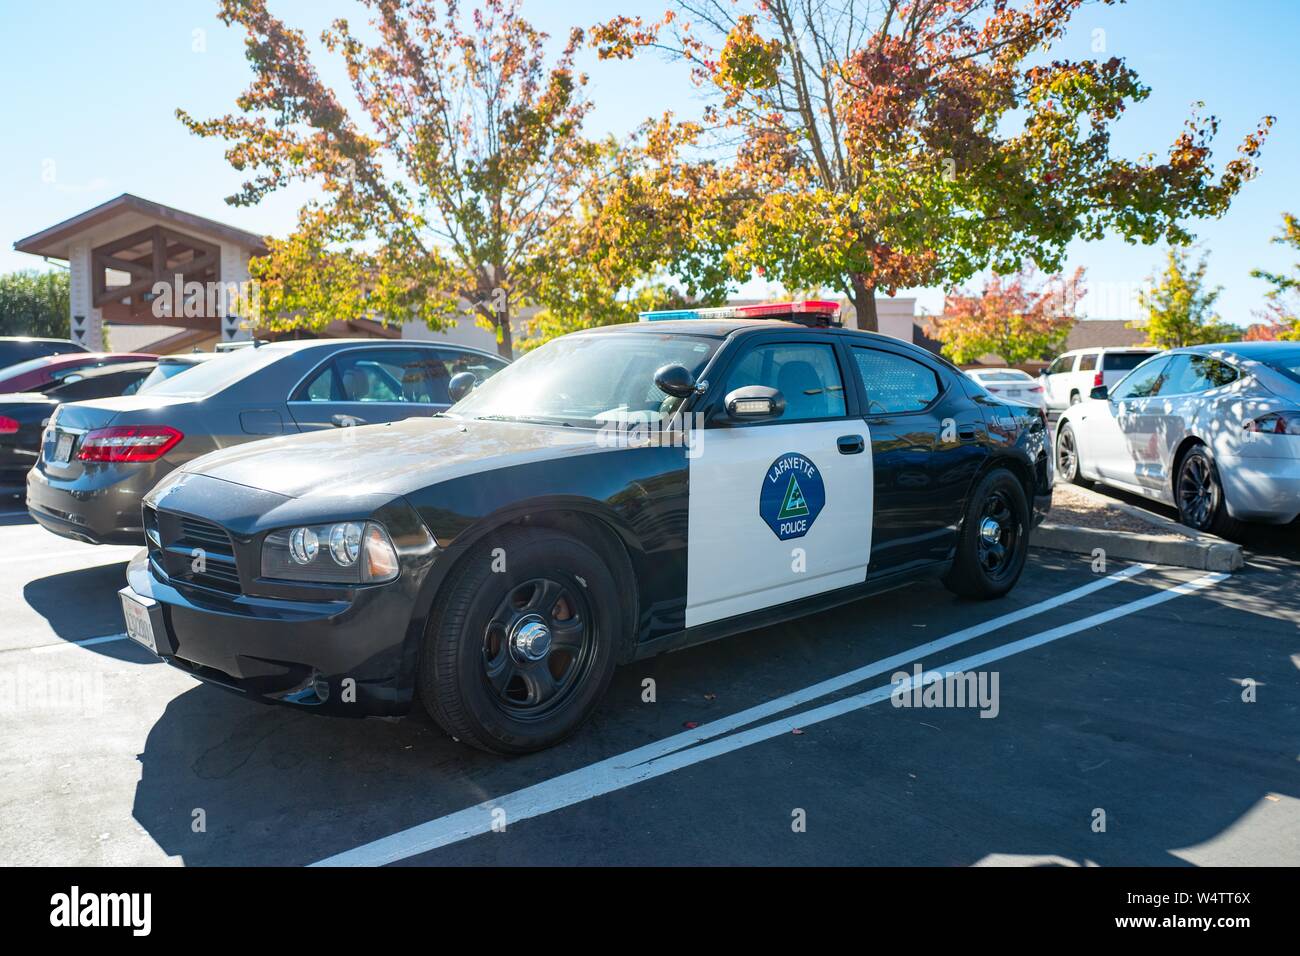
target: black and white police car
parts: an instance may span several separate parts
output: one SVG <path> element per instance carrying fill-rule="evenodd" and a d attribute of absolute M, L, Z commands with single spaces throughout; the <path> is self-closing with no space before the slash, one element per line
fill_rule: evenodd
<path fill-rule="evenodd" d="M 571 734 L 598 703 L 617 664 L 834 606 L 919 576 L 933 576 L 967 598 L 996 598 L 1013 588 L 1025 563 L 1029 533 L 1049 508 L 1051 480 L 1046 423 L 1038 409 L 999 401 L 954 367 L 907 342 L 838 327 L 836 303 L 813 301 L 642 315 L 642 322 L 572 333 L 534 350 L 478 387 L 468 372 L 452 381 L 457 403 L 442 416 L 271 439 L 205 455 L 164 479 L 144 500 L 148 548 L 130 564 L 122 601 L 130 635 L 193 676 L 254 697 L 338 715 L 402 715 L 418 696 L 441 727 L 468 744 L 505 754 L 537 751 Z"/>

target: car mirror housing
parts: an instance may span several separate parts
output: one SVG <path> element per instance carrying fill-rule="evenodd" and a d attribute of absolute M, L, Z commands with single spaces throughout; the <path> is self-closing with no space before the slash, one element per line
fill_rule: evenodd
<path fill-rule="evenodd" d="M 694 377 L 684 366 L 676 364 L 661 366 L 654 374 L 654 384 L 667 395 L 678 398 L 686 398 L 696 391 L 696 383 Z"/>
<path fill-rule="evenodd" d="M 770 420 L 778 418 L 784 413 L 786 405 L 785 398 L 779 390 L 765 386 L 752 385 L 735 389 L 726 395 L 724 402 L 726 416 L 734 422 L 749 422 Z"/>
<path fill-rule="evenodd" d="M 448 393 L 452 403 L 458 402 L 471 392 L 478 383 L 475 373 L 464 371 L 452 376 L 448 382 Z"/>
<path fill-rule="evenodd" d="M 1104 385 L 1100 385 L 1092 388 L 1090 392 L 1090 398 L 1095 400 L 1104 401 L 1109 400 L 1108 388 Z"/>

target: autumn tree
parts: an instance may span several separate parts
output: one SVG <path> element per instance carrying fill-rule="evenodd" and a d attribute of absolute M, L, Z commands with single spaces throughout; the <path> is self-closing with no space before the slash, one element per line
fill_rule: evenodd
<path fill-rule="evenodd" d="M 1011 276 L 991 275 L 979 293 L 954 291 L 946 295 L 943 315 L 931 323 L 935 335 L 943 345 L 943 354 L 956 364 L 972 363 L 987 355 L 998 355 L 1008 366 L 1046 358 L 1060 350 L 1079 316 L 1078 310 L 1084 294 L 1084 270 L 1078 269 L 1071 276 L 1049 275 L 1040 280 L 1032 266 L 1027 265 Z"/>
<path fill-rule="evenodd" d="M 825 287 L 840 290 L 853 302 L 862 328 L 876 329 L 875 294 L 909 287 L 958 284 L 988 266 L 1009 274 L 1025 259 L 1057 272 L 1072 239 L 1095 239 L 1110 231 L 1135 242 L 1187 242 L 1189 218 L 1220 216 L 1249 177 L 1272 118 L 1265 117 L 1217 172 L 1210 160 L 1217 119 L 1194 111 L 1162 157 L 1123 158 L 1111 150 L 1111 133 L 1122 114 L 1150 91 L 1119 57 L 1072 60 L 1054 54 L 1082 0 L 885 0 L 879 3 L 832 3 L 827 0 L 682 0 L 658 22 L 620 16 L 593 29 L 593 41 L 603 57 L 629 58 L 641 51 L 659 51 L 681 60 L 712 99 L 689 144 L 694 167 L 675 191 L 641 189 L 647 204 L 610 205 L 633 218 L 645 210 L 665 223 L 682 217 L 686 237 L 660 245 L 671 270 L 695 289 L 748 278 L 755 270 L 791 288 Z M 723 275 L 707 252 L 721 246 Z"/>
<path fill-rule="evenodd" d="M 1247 337 L 1277 339 L 1300 340 L 1300 261 L 1293 264 L 1289 273 L 1257 269 L 1251 271 L 1251 277 L 1264 279 L 1272 287 L 1266 294 L 1266 303 L 1262 314 L 1263 322 L 1252 325 Z M 1269 241 L 1300 252 L 1300 219 L 1289 213 L 1283 213 L 1282 230 Z"/>
<path fill-rule="evenodd" d="M 1213 308 L 1222 289 L 1206 285 L 1207 257 L 1203 255 L 1193 264 L 1188 249 L 1174 247 L 1169 250 L 1164 271 L 1153 279 L 1151 288 L 1139 293 L 1139 305 L 1146 315 L 1142 323 L 1130 323 L 1130 328 L 1146 331 L 1146 345 L 1162 348 L 1176 348 L 1191 345 L 1240 340 L 1243 331 L 1234 325 L 1222 321 Z"/>
<path fill-rule="evenodd" d="M 227 140 L 226 159 L 250 177 L 228 202 L 244 206 L 297 181 L 318 185 L 321 196 L 303 206 L 293 235 L 269 242 L 270 255 L 254 262 L 263 321 L 273 327 L 322 327 L 335 319 L 367 316 L 394 323 L 417 317 L 439 329 L 468 301 L 479 322 L 495 332 L 501 355 L 512 355 L 511 315 L 542 300 L 543 286 L 568 267 L 583 193 L 618 153 L 611 141 L 586 138 L 582 129 L 591 105 L 584 92 L 586 77 L 573 67 L 584 34 L 575 28 L 552 58 L 547 55 L 547 37 L 521 17 L 516 0 L 486 0 L 466 16 L 454 0 L 364 0 L 370 29 L 356 32 L 346 19 L 336 19 L 320 38 L 325 54 L 340 58 L 350 81 L 347 98 L 323 81 L 305 36 L 269 12 L 265 0 L 221 0 L 220 18 L 247 31 L 247 56 L 255 76 L 237 102 L 238 112 L 202 121 L 178 109 L 179 118 L 197 135 Z"/>

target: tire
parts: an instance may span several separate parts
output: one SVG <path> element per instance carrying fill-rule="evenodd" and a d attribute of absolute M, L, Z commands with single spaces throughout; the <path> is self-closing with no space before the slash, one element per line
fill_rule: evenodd
<path fill-rule="evenodd" d="M 1229 540 L 1239 538 L 1245 529 L 1243 523 L 1231 517 L 1228 512 L 1221 482 L 1214 459 L 1205 445 L 1195 445 L 1179 461 L 1173 490 L 1180 523 L 1199 531 L 1204 531 Z"/>
<path fill-rule="evenodd" d="M 1090 487 L 1094 482 L 1081 476 L 1077 439 L 1071 424 L 1067 422 L 1059 425 L 1056 441 L 1056 473 L 1058 477 L 1079 486 Z"/>
<path fill-rule="evenodd" d="M 1081 394 L 1077 391 L 1072 391 L 1069 398 L 1069 406 L 1073 406 L 1081 402 Z"/>
<path fill-rule="evenodd" d="M 1015 586 L 1023 570 L 1027 556 L 1030 514 L 1024 487 L 1016 476 L 1004 468 L 996 468 L 981 479 L 968 499 L 953 566 L 943 580 L 948 589 L 959 596 L 977 599 L 990 599 L 1003 596 Z M 987 519 L 992 521 L 998 533 L 995 540 L 981 533 Z M 995 563 L 990 561 L 995 552 L 999 555 Z"/>
<path fill-rule="evenodd" d="M 465 557 L 442 588 L 424 640 L 418 668 L 418 694 L 432 717 L 448 734 L 476 748 L 500 754 L 525 754 L 552 746 L 575 732 L 603 697 L 613 673 L 622 624 L 621 597 L 609 569 L 590 547 L 569 535 L 546 528 L 510 528 L 490 536 Z"/>

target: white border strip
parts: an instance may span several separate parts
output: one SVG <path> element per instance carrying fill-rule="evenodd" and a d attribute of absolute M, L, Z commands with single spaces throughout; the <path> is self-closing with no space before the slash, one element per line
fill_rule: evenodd
<path fill-rule="evenodd" d="M 714 740 L 734 729 L 919 659 L 923 655 L 941 650 L 1056 607 L 1144 572 L 1150 565 L 1135 565 L 1101 580 L 846 673 L 698 728 L 402 831 L 319 861 L 315 866 L 365 866 L 391 863 L 491 831 L 496 810 L 505 810 L 505 820 L 514 823 L 575 804 L 789 732 L 888 699 L 895 688 L 889 685 Z M 1210 575 L 949 664 L 937 670 L 967 670 L 1147 608 L 1228 578 L 1227 573 Z"/>

